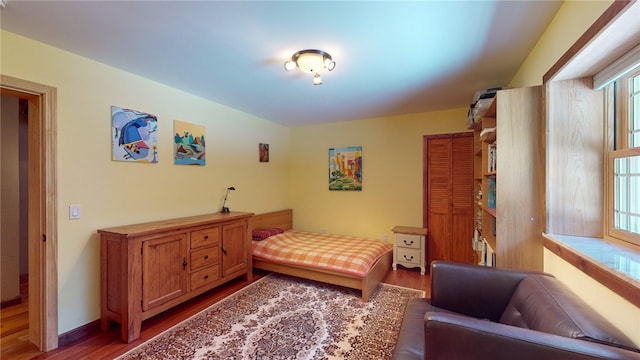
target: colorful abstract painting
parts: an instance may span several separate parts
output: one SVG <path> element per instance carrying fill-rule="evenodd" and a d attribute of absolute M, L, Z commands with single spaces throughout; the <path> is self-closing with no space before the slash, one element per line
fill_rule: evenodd
<path fill-rule="evenodd" d="M 329 148 L 329 190 L 362 190 L 362 146 L 350 146 L 352 147 L 334 148 Z"/>
<path fill-rule="evenodd" d="M 204 166 L 206 162 L 205 141 L 205 126 L 185 122 L 177 120 L 174 120 L 174 154 L 175 164 L 182 165 L 199 165 Z"/>
<path fill-rule="evenodd" d="M 158 163 L 157 144 L 157 138 L 158 122 L 156 116 L 147 113 L 115 106 L 111 106 L 112 130 L 112 160 L 133 162 Z"/>

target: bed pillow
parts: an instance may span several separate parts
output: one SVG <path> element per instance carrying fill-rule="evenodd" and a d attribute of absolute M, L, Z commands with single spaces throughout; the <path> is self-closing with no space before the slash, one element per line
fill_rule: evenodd
<path fill-rule="evenodd" d="M 284 232 L 284 229 L 280 228 L 261 228 L 257 229 L 254 229 L 252 233 L 252 239 L 255 241 L 260 241 L 265 239 L 269 237 L 270 236 Z"/>

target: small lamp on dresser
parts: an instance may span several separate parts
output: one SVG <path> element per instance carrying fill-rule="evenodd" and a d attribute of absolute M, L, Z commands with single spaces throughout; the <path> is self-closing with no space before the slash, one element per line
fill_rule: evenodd
<path fill-rule="evenodd" d="M 230 212 L 229 208 L 225 206 L 229 192 L 230 191 L 234 191 L 236 190 L 235 187 L 231 186 L 232 187 L 228 187 L 226 192 L 221 211 L 221 213 L 228 213 Z"/>

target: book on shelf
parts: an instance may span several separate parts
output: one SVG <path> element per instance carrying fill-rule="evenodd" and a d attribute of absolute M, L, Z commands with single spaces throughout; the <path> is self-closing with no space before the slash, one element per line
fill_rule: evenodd
<path fill-rule="evenodd" d="M 487 128 L 483 128 L 480 132 L 479 137 L 483 140 L 487 139 L 491 137 L 495 137 L 495 133 L 496 129 L 495 127 L 489 127 Z"/>
<path fill-rule="evenodd" d="M 489 244 L 485 237 L 482 241 L 483 243 L 483 247 L 481 257 L 481 265 L 495 267 L 496 263 L 496 255 L 494 250 Z"/>
<path fill-rule="evenodd" d="M 488 161 L 487 163 L 488 167 L 487 171 L 490 173 L 497 171 L 497 144 L 498 143 L 494 142 L 488 145 Z"/>
<path fill-rule="evenodd" d="M 488 186 L 486 197 L 487 195 L 487 207 L 490 208 L 495 208 L 496 206 L 496 181 L 495 176 L 489 176 L 487 179 L 487 188 Z"/>

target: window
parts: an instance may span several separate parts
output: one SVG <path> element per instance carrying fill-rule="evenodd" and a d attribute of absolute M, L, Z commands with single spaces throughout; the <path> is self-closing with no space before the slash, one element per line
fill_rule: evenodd
<path fill-rule="evenodd" d="M 640 245 L 640 69 L 636 69 L 629 74 L 618 79 L 613 85 L 615 111 L 611 112 L 613 119 L 613 135 L 609 153 L 608 170 L 608 178 L 611 183 L 608 193 L 610 214 L 607 228 L 609 236 Z"/>

